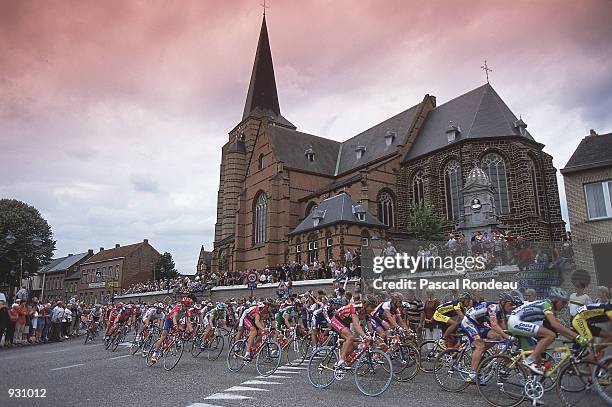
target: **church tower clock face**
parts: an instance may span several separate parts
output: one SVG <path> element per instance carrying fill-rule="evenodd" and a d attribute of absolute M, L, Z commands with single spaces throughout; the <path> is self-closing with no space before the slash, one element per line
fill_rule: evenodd
<path fill-rule="evenodd" d="M 478 198 L 473 198 L 471 204 L 471 208 L 474 210 L 480 210 L 482 205 L 480 199 Z"/>

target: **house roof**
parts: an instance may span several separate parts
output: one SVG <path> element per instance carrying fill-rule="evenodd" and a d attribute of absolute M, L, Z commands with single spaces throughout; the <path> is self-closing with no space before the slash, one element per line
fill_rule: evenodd
<path fill-rule="evenodd" d="M 86 252 L 85 253 L 75 254 L 63 257 L 52 261 L 52 264 L 48 265 L 46 269 L 40 272 L 47 273 L 52 273 L 66 270 L 73 266 L 86 257 L 90 253 Z"/>
<path fill-rule="evenodd" d="M 289 235 L 293 235 L 304 232 L 317 229 L 337 223 L 348 223 L 369 226 L 385 227 L 384 225 L 351 198 L 348 193 L 343 192 L 335 196 L 323 200 Z M 363 221 L 358 220 L 355 210 L 360 210 L 364 212 L 365 220 Z M 314 220 L 315 215 L 320 217 L 319 223 L 315 227 Z"/>
<path fill-rule="evenodd" d="M 582 170 L 612 166 L 612 133 L 598 135 L 591 135 L 583 138 L 564 168 L 560 171 L 565 174 Z"/>
<path fill-rule="evenodd" d="M 82 264 L 88 264 L 96 262 L 104 261 L 112 259 L 125 257 L 132 253 L 138 249 L 146 243 L 141 242 L 139 243 L 133 244 L 107 249 L 97 253 Z"/>
<path fill-rule="evenodd" d="M 449 145 L 447 133 L 450 121 L 454 125 L 459 127 L 460 133 L 457 140 L 491 137 L 521 136 L 519 129 L 515 127 L 516 117 L 489 83 L 487 83 L 452 100 L 436 107 L 428 114 L 422 127 L 411 149 L 403 161 L 408 161 Z M 524 137 L 533 141 L 532 136 L 526 131 Z"/>
<path fill-rule="evenodd" d="M 65 257 L 63 257 L 55 259 L 51 259 L 50 263 L 40 268 L 39 273 L 46 273 L 53 268 L 58 264 L 64 260 L 67 256 Z"/>

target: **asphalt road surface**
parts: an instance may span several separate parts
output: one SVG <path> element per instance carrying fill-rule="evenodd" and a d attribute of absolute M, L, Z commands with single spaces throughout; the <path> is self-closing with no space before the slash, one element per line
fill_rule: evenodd
<path fill-rule="evenodd" d="M 448 407 L 487 406 L 473 386 L 460 393 L 449 393 L 442 390 L 430 374 L 420 373 L 413 381 L 406 383 L 393 383 L 383 395 L 373 398 L 363 396 L 357 389 L 352 375 L 326 389 L 316 389 L 309 383 L 306 372 L 306 363 L 297 368 L 283 366 L 271 377 L 263 378 L 258 376 L 253 363 L 236 374 L 227 370 L 225 357 L 227 349 L 217 361 L 210 362 L 201 355 L 195 360 L 186 350 L 178 366 L 172 371 L 165 371 L 162 366 L 147 367 L 142 356 L 131 356 L 126 345 L 120 346 L 116 352 L 105 351 L 100 337 L 93 343 L 83 344 L 82 337 L 60 343 L 0 351 L 0 406 L 124 406 L 229 407 L 272 406 L 333 406 L 340 405 L 363 406 L 433 406 Z M 9 398 L 9 389 L 46 389 L 45 398 Z M 554 395 L 547 398 L 546 406 L 561 405 Z"/>

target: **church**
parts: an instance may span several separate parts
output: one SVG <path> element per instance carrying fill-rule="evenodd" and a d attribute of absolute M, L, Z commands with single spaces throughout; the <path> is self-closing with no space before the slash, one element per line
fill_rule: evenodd
<path fill-rule="evenodd" d="M 446 221 L 445 232 L 469 233 L 481 228 L 501 227 L 517 236 L 534 241 L 559 240 L 565 231 L 561 213 L 556 174 L 552 158 L 527 130 L 527 125 L 521 118 L 517 118 L 489 83 L 485 84 L 440 105 L 435 96 L 427 94 L 417 103 L 345 141 L 340 142 L 303 132 L 281 114 L 265 15 L 260 32 L 242 119 L 229 133 L 228 141 L 222 146 L 213 254 L 211 266 L 213 271 L 257 269 L 296 261 L 300 263 L 327 260 L 343 260 L 346 250 L 368 244 L 370 238 L 399 239 L 411 237 L 411 214 L 414 206 L 423 203 Z"/>

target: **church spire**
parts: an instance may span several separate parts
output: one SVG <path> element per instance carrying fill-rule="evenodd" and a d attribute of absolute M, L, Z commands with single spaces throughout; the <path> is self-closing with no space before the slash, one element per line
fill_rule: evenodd
<path fill-rule="evenodd" d="M 267 111 L 274 114 L 276 116 L 280 116 L 280 110 L 274 72 L 265 16 L 264 14 L 258 42 L 256 54 L 243 115 L 243 120 L 256 110 Z"/>

